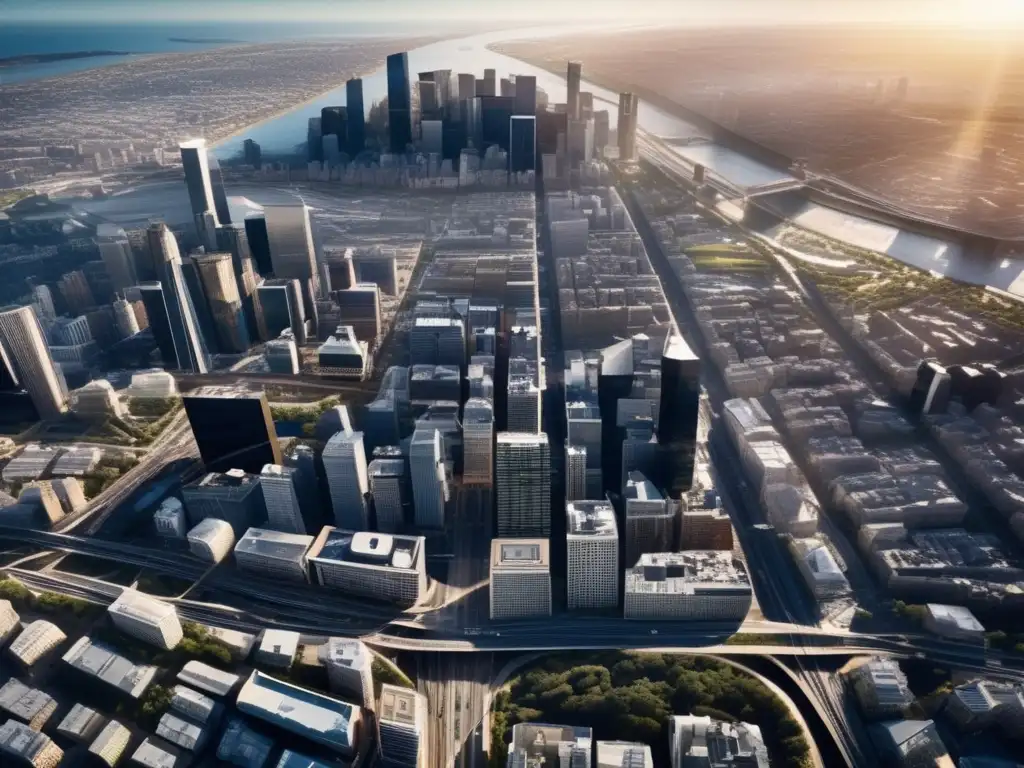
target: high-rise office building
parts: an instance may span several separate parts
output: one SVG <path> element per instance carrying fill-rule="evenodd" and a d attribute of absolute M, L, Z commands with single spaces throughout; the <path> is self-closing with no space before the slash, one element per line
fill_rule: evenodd
<path fill-rule="evenodd" d="M 183 404 L 204 463 L 209 471 L 223 472 L 236 468 L 258 475 L 266 464 L 283 464 L 283 458 L 266 397 L 263 393 L 256 395 L 183 395 Z"/>
<path fill-rule="evenodd" d="M 514 111 L 514 98 L 505 96 L 480 96 L 476 98 L 479 102 L 481 135 L 481 149 L 496 145 L 506 152 L 511 148 L 510 138 L 511 121 Z"/>
<path fill-rule="evenodd" d="M 658 426 L 661 483 L 674 498 L 691 487 L 692 483 L 700 405 L 701 388 L 700 381 L 701 367 L 700 360 L 679 336 L 673 336 L 667 341 L 661 362 L 662 369 Z"/>
<path fill-rule="evenodd" d="M 409 606 L 417 603 L 424 597 L 427 590 L 426 557 L 423 537 L 361 531 L 347 532 L 326 525 L 308 551 L 308 558 L 315 570 L 318 582 L 323 586 L 333 588 L 350 595 L 360 595 Z"/>
<path fill-rule="evenodd" d="M 368 471 L 362 432 L 340 431 L 328 440 L 323 451 L 322 458 L 331 498 L 331 505 L 336 525 L 341 529 L 361 531 L 369 527 L 367 496 L 369 492 Z"/>
<path fill-rule="evenodd" d="M 46 343 L 44 332 L 32 307 L 21 307 L 0 311 L 0 346 L 6 354 L 7 362 L 4 367 L 13 368 L 13 376 L 27 392 L 40 417 L 44 419 L 56 418 L 67 410 L 67 388 L 62 376 L 55 364 Z M 11 378 L 9 371 L 4 377 Z"/>
<path fill-rule="evenodd" d="M 61 276 L 57 284 L 57 288 L 70 312 L 74 314 L 83 314 L 96 304 L 92 290 L 86 277 L 82 270 L 75 270 Z"/>
<path fill-rule="evenodd" d="M 476 77 L 471 73 L 459 73 L 457 82 L 459 102 L 475 98 L 476 94 Z"/>
<path fill-rule="evenodd" d="M 317 656 L 327 669 L 330 691 L 354 700 L 362 706 L 370 710 L 374 709 L 374 692 L 372 663 L 376 658 L 360 640 L 353 638 L 331 637 L 326 644 L 320 647 Z"/>
<path fill-rule="evenodd" d="M 243 143 L 243 155 L 245 163 L 253 167 L 258 170 L 261 168 L 262 160 L 262 155 L 261 146 L 252 139 L 245 139 Z"/>
<path fill-rule="evenodd" d="M 414 518 L 417 526 L 424 528 L 440 528 L 444 527 L 446 506 L 449 497 L 449 493 L 441 433 L 435 429 L 420 427 L 414 432 L 409 450 L 410 456 L 410 470 L 413 488 Z"/>
<path fill-rule="evenodd" d="M 587 450 L 586 446 L 576 446 L 567 443 L 565 449 L 565 468 L 566 476 L 565 485 L 566 501 L 580 500 L 588 498 L 587 493 L 587 476 L 586 472 Z"/>
<path fill-rule="evenodd" d="M 261 339 L 258 307 L 258 299 L 255 295 L 258 281 L 247 233 L 243 224 L 237 223 L 216 228 L 217 249 L 230 254 L 237 289 L 242 305 L 242 310 L 250 341 L 254 343 Z"/>
<path fill-rule="evenodd" d="M 223 473 L 209 472 L 182 488 L 182 498 L 188 517 L 189 524 L 194 526 L 210 518 L 224 521 L 230 525 L 236 537 L 240 537 L 252 526 L 263 525 L 266 519 L 266 512 L 263 495 L 260 490 L 259 475 L 247 473 L 240 469 L 232 469 Z"/>
<path fill-rule="evenodd" d="M 309 118 L 307 124 L 307 158 L 309 162 L 320 162 L 324 160 L 322 149 L 321 118 L 318 116 Z"/>
<path fill-rule="evenodd" d="M 300 505 L 297 484 L 300 480 L 300 472 L 295 468 L 274 464 L 268 464 L 263 467 L 260 477 L 260 482 L 267 514 L 267 526 L 272 529 L 288 533 L 305 534 L 306 528 Z"/>
<path fill-rule="evenodd" d="M 569 501 L 566 506 L 567 572 L 567 605 L 569 610 L 615 608 L 618 603 L 619 566 L 619 539 L 614 510 L 610 502 L 597 500 Z"/>
<path fill-rule="evenodd" d="M 217 212 L 205 139 L 195 139 L 179 144 L 184 174 L 193 216 L 201 215 L 207 212 Z"/>
<path fill-rule="evenodd" d="M 545 538 L 494 538 L 491 542 L 490 575 L 490 616 L 491 620 L 551 616 L 552 605 L 549 540 Z"/>
<path fill-rule="evenodd" d="M 150 249 L 162 288 L 170 332 L 174 347 L 176 368 L 190 373 L 207 373 L 210 368 L 206 344 L 201 332 L 198 318 L 192 297 L 187 289 L 177 242 L 165 223 L 155 223 L 150 226 L 147 232 Z"/>
<path fill-rule="evenodd" d="M 329 106 L 321 109 L 321 139 L 334 135 L 335 149 L 339 152 L 347 152 L 348 140 L 348 111 L 346 106 Z"/>
<path fill-rule="evenodd" d="M 654 485 L 641 472 L 630 472 L 624 489 L 625 505 L 625 522 L 623 536 L 625 543 L 625 568 L 632 568 L 644 553 L 673 552 L 676 548 L 675 521 L 674 507 L 663 498 Z"/>
<path fill-rule="evenodd" d="M 403 154 L 412 139 L 411 85 L 407 52 L 388 55 L 387 62 L 388 117 L 389 125 L 389 146 L 392 153 Z"/>
<path fill-rule="evenodd" d="M 684 508 L 679 520 L 679 550 L 732 550 L 734 545 L 733 540 L 733 528 L 729 517 L 721 508 Z"/>
<path fill-rule="evenodd" d="M 138 282 L 136 272 L 134 255 L 126 234 L 122 228 L 107 224 L 99 224 L 97 228 L 96 241 L 111 285 L 111 289 L 121 294 L 128 288 L 135 286 Z"/>
<path fill-rule="evenodd" d="M 541 429 L 542 410 L 541 405 L 541 391 L 535 380 L 535 375 L 521 375 L 513 372 L 515 360 L 511 360 L 509 366 L 506 409 L 507 413 L 506 425 L 509 432 L 538 433 Z"/>
<path fill-rule="evenodd" d="M 494 412 L 492 402 L 481 398 L 472 398 L 466 401 L 463 412 L 463 484 L 491 486 L 493 481 Z"/>
<path fill-rule="evenodd" d="M 212 314 L 196 258 L 205 253 L 205 247 L 192 253 L 181 257 L 181 273 L 184 280 L 186 291 L 191 301 L 198 324 L 199 332 L 209 352 L 220 352 Z"/>
<path fill-rule="evenodd" d="M 622 469 L 623 439 L 622 430 L 617 423 L 618 401 L 631 397 L 633 382 L 633 348 L 631 339 L 626 339 L 601 350 L 598 380 L 598 403 L 601 422 L 601 451 L 603 492 L 622 493 Z"/>
<path fill-rule="evenodd" d="M 497 499 L 497 513 L 498 535 L 505 537 L 532 536 L 549 536 L 551 527 L 550 492 L 550 449 L 547 435 L 543 433 L 535 434 L 503 432 L 497 435 L 495 459 L 495 479 Z"/>
<path fill-rule="evenodd" d="M 208 164 L 216 218 L 214 229 L 220 225 L 228 225 L 232 223 L 227 197 L 219 162 L 215 156 L 209 155 Z"/>
<path fill-rule="evenodd" d="M 409 486 L 405 460 L 400 454 L 393 458 L 376 458 L 368 465 L 369 485 L 376 515 L 377 530 L 384 532 L 396 532 L 403 526 L 406 506 L 409 499 Z"/>
<path fill-rule="evenodd" d="M 380 291 L 375 283 L 357 283 L 349 288 L 333 292 L 333 298 L 339 309 L 339 320 L 341 324 L 352 326 L 358 339 L 375 345 L 382 330 Z"/>
<path fill-rule="evenodd" d="M 354 158 L 365 150 L 365 111 L 364 106 L 363 83 L 362 78 L 352 78 L 347 81 L 346 85 L 347 127 L 348 131 L 347 144 L 347 153 Z"/>
<path fill-rule="evenodd" d="M 427 714 L 427 701 L 424 695 L 411 689 L 385 683 L 382 687 L 377 711 L 378 737 L 381 764 L 387 768 L 424 768 L 426 762 Z"/>
<path fill-rule="evenodd" d="M 230 253 L 211 253 L 194 257 L 194 261 L 197 266 L 211 314 L 219 349 L 224 353 L 244 353 L 249 349 L 250 339 Z"/>
<path fill-rule="evenodd" d="M 510 119 L 510 171 L 516 173 L 536 170 L 536 120 L 534 116 L 513 115 Z"/>
<path fill-rule="evenodd" d="M 270 254 L 275 277 L 300 280 L 302 295 L 306 317 L 316 319 L 315 302 L 320 292 L 320 283 L 308 206 L 297 204 L 265 205 L 264 210 Z"/>
<path fill-rule="evenodd" d="M 515 101 L 514 114 L 518 115 L 534 117 L 537 110 L 537 89 L 535 76 L 521 75 L 517 75 L 515 79 Z"/>
<path fill-rule="evenodd" d="M 569 61 L 567 67 L 567 106 L 566 110 L 569 120 L 579 120 L 580 116 L 580 108 L 579 100 L 581 81 L 582 63 L 575 61 Z"/>
<path fill-rule="evenodd" d="M 142 282 L 138 287 L 149 325 L 149 329 L 153 337 L 165 368 L 177 369 L 177 354 L 171 330 L 169 313 L 162 284 L 157 281 Z"/>
<path fill-rule="evenodd" d="M 307 340 L 305 324 L 305 314 L 301 294 L 301 285 L 297 279 L 273 279 L 262 281 L 257 290 L 264 326 L 268 339 L 276 338 L 286 329 L 291 329 L 297 344 L 304 344 Z"/>
<path fill-rule="evenodd" d="M 273 274 L 274 268 L 271 257 L 266 218 L 262 216 L 250 216 L 244 219 L 244 226 L 251 254 L 257 273 L 265 277 Z"/>
<path fill-rule="evenodd" d="M 56 311 L 53 298 L 52 293 L 49 287 L 45 285 L 40 285 L 32 287 L 33 305 L 37 310 L 38 316 L 45 320 L 51 320 L 56 317 Z"/>
<path fill-rule="evenodd" d="M 465 326 L 460 318 L 417 317 L 409 333 L 410 361 L 413 365 L 448 365 L 457 366 L 461 369 L 465 364 Z"/>
<path fill-rule="evenodd" d="M 619 152 L 620 159 L 631 160 L 637 158 L 637 144 L 636 139 L 639 99 L 637 95 L 629 92 L 622 92 L 619 98 L 618 121 L 617 128 Z"/>

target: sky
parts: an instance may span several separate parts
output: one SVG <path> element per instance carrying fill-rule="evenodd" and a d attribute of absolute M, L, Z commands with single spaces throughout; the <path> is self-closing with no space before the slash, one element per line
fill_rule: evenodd
<path fill-rule="evenodd" d="M 69 0 L 0 0 L 0 21 L 99 22 L 192 22 L 238 20 L 290 22 L 331 21 L 461 21 L 478 22 L 514 20 L 532 23 L 581 21 L 598 22 L 720 24 L 898 22 L 1004 28 L 1008 25 L 1024 25 L 1024 0 L 513 0 L 293 0 Z"/>

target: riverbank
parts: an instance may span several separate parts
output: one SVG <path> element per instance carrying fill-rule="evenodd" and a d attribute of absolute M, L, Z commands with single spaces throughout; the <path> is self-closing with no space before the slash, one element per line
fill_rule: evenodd
<path fill-rule="evenodd" d="M 94 51 L 79 51 L 59 53 L 29 54 L 4 57 L 0 57 L 0 69 L 33 64 L 41 64 L 78 59 L 117 56 L 130 56 L 133 52 L 106 50 L 98 50 Z"/>

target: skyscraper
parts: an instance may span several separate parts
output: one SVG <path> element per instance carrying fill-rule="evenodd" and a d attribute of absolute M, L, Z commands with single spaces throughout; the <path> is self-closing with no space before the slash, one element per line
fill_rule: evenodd
<path fill-rule="evenodd" d="M 370 491 L 373 499 L 376 516 L 377 530 L 384 532 L 397 532 L 404 523 L 404 509 L 409 497 L 407 472 L 405 459 L 399 454 L 392 458 L 377 458 L 370 462 L 368 468 Z"/>
<path fill-rule="evenodd" d="M 122 298 L 118 298 L 113 305 L 116 325 L 121 338 L 127 338 L 140 332 L 140 328 L 132 306 L 128 301 Z"/>
<path fill-rule="evenodd" d="M 504 432 L 497 435 L 495 459 L 496 466 L 495 477 L 497 500 L 497 513 L 498 535 L 503 537 L 548 536 L 551 528 L 550 493 L 550 449 L 546 433 L 534 434 Z"/>
<path fill-rule="evenodd" d="M 258 299 L 255 295 L 258 283 L 247 232 L 242 222 L 218 227 L 216 233 L 218 250 L 230 253 L 237 290 L 241 301 L 245 323 L 251 342 L 257 342 L 260 338 L 258 304 Z"/>
<path fill-rule="evenodd" d="M 412 139 L 411 86 L 407 52 L 390 54 L 387 58 L 389 145 L 392 153 L 404 153 Z"/>
<path fill-rule="evenodd" d="M 273 274 L 274 269 L 271 258 L 269 240 L 265 216 L 249 216 L 244 221 L 244 226 L 251 254 L 257 273 L 265 277 Z"/>
<path fill-rule="evenodd" d="M 692 483 L 700 405 L 701 387 L 700 383 L 701 365 L 699 359 L 679 336 L 673 336 L 667 341 L 661 362 L 662 369 L 658 429 L 661 481 L 672 497 L 676 499 L 681 492 L 690 488 Z"/>
<path fill-rule="evenodd" d="M 617 126 L 619 153 L 620 159 L 629 160 L 635 159 L 637 155 L 636 144 L 636 137 L 639 100 L 637 95 L 629 92 L 622 92 L 619 99 L 618 122 Z"/>
<path fill-rule="evenodd" d="M 180 150 L 185 179 L 193 216 L 200 215 L 208 211 L 213 212 L 217 210 L 211 181 L 209 161 L 205 139 L 194 139 L 180 144 Z"/>
<path fill-rule="evenodd" d="M 365 116 L 363 90 L 363 83 L 361 78 L 354 78 L 347 81 L 346 86 L 346 101 L 348 121 L 347 151 L 351 157 L 355 157 L 365 149 Z"/>
<path fill-rule="evenodd" d="M 194 257 L 194 260 L 198 268 L 211 314 L 218 345 L 221 352 L 238 354 L 246 352 L 250 345 L 250 338 L 230 253 L 213 253 Z"/>
<path fill-rule="evenodd" d="M 40 417 L 44 419 L 54 418 L 67 411 L 67 392 L 63 377 L 54 363 L 46 343 L 43 331 L 33 309 L 29 307 L 19 307 L 0 311 L 0 343 L 18 380 L 27 392 Z"/>
<path fill-rule="evenodd" d="M 197 314 L 191 295 L 186 287 L 181 260 L 176 240 L 166 224 L 156 223 L 150 226 L 147 232 L 150 248 L 163 291 L 163 296 L 175 352 L 176 368 L 190 373 L 205 373 L 209 371 L 209 363 L 205 341 L 201 333 Z"/>
<path fill-rule="evenodd" d="M 514 109 L 514 101 L 513 97 L 491 96 L 478 96 L 480 115 L 481 139 L 481 150 L 493 145 L 497 145 L 507 152 L 510 148 L 510 136 L 511 120 Z"/>
<path fill-rule="evenodd" d="M 216 215 L 216 222 L 214 228 L 219 225 L 231 225 L 230 211 L 219 162 L 214 156 L 208 156 L 208 165 L 214 204 L 214 211 Z"/>
<path fill-rule="evenodd" d="M 292 279 L 270 279 L 261 283 L 257 289 L 264 325 L 268 340 L 277 338 L 286 327 L 292 330 L 297 344 L 306 344 L 305 315 L 301 295 L 300 281 Z"/>
<path fill-rule="evenodd" d="M 49 287 L 45 285 L 33 286 L 32 292 L 33 298 L 33 304 L 37 309 L 38 317 L 47 320 L 51 320 L 56 317 L 56 313 L 52 293 Z"/>
<path fill-rule="evenodd" d="M 320 293 L 319 276 L 308 207 L 300 204 L 265 205 L 264 210 L 269 248 L 274 275 L 278 278 L 295 279 L 300 281 L 306 318 L 316 319 L 315 302 Z"/>
<path fill-rule="evenodd" d="M 537 110 L 537 89 L 535 76 L 521 75 L 517 75 L 515 79 L 515 103 L 514 114 L 524 116 L 534 117 Z"/>
<path fill-rule="evenodd" d="M 97 228 L 97 244 L 113 290 L 120 293 L 138 283 L 135 267 L 134 255 L 126 234 L 122 228 L 107 224 L 99 224 Z"/>
<path fill-rule="evenodd" d="M 85 275 L 82 270 L 75 270 L 61 276 L 57 284 L 57 288 L 69 310 L 74 314 L 83 314 L 96 303 L 90 286 Z"/>
<path fill-rule="evenodd" d="M 306 528 L 301 511 L 297 486 L 299 479 L 299 471 L 295 468 L 272 464 L 268 464 L 263 467 L 260 477 L 260 482 L 267 514 L 267 527 L 281 532 L 297 534 L 306 534 Z"/>
<path fill-rule="evenodd" d="M 378 708 L 378 740 L 381 764 L 387 768 L 420 768 L 425 762 L 426 749 L 424 742 L 427 737 L 427 702 L 425 696 L 410 689 L 385 683 L 382 687 Z"/>
<path fill-rule="evenodd" d="M 510 119 L 510 172 L 536 171 L 536 118 L 532 116 L 513 115 Z"/>
<path fill-rule="evenodd" d="M 138 287 L 149 325 L 149 328 L 160 354 L 164 368 L 177 368 L 177 355 L 171 330 L 169 313 L 162 284 L 157 281 L 148 281 L 141 283 Z"/>
<path fill-rule="evenodd" d="M 567 444 L 565 448 L 565 470 L 566 474 L 565 489 L 567 501 L 587 499 L 587 448 L 581 445 L 579 446 Z"/>
<path fill-rule="evenodd" d="M 619 564 L 619 540 L 614 509 L 609 501 L 569 501 L 566 507 L 567 571 L 567 605 L 569 610 L 613 608 L 618 605 Z"/>
<path fill-rule="evenodd" d="M 567 67 L 567 108 L 566 110 L 569 120 L 579 120 L 580 116 L 579 101 L 581 78 L 582 62 L 569 61 Z"/>
<path fill-rule="evenodd" d="M 410 449 L 410 468 L 413 490 L 414 516 L 417 526 L 425 528 L 442 528 L 445 520 L 445 509 L 449 494 L 441 435 L 438 430 L 420 427 L 413 433 Z"/>
<path fill-rule="evenodd" d="M 493 481 L 493 468 L 494 418 L 493 407 L 490 401 L 480 398 L 471 398 L 465 402 L 463 414 L 463 453 L 464 457 L 463 484 L 491 486 Z"/>
<path fill-rule="evenodd" d="M 365 531 L 369 526 L 369 517 L 366 497 L 369 491 L 368 472 L 362 432 L 342 431 L 334 435 L 325 445 L 322 457 L 331 498 L 331 505 L 337 527 L 354 531 Z"/>
<path fill-rule="evenodd" d="M 625 568 L 633 568 L 642 554 L 676 551 L 676 545 L 674 508 L 664 499 L 654 485 L 641 472 L 630 472 L 624 489 L 625 505 L 625 522 L 623 536 L 625 543 Z"/>
<path fill-rule="evenodd" d="M 258 395 L 183 395 L 184 408 L 206 469 L 215 472 L 224 472 L 236 468 L 258 475 L 266 464 L 283 464 L 283 459 L 266 396 L 262 393 Z"/>

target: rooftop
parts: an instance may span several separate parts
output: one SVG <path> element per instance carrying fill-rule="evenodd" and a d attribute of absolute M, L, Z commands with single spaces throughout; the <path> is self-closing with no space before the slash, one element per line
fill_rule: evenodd
<path fill-rule="evenodd" d="M 234 551 L 260 557 L 293 561 L 304 556 L 314 542 L 313 536 L 280 532 L 266 529 L 249 528 L 236 544 Z"/>
<path fill-rule="evenodd" d="M 949 625 L 955 625 L 958 630 L 974 632 L 984 632 L 984 627 L 969 609 L 961 606 L 930 603 L 926 606 L 928 612 L 937 623 Z"/>
<path fill-rule="evenodd" d="M 646 553 L 642 555 L 636 565 L 626 572 L 626 590 L 634 592 L 679 593 L 691 593 L 695 590 L 718 589 L 737 589 L 750 590 L 750 584 L 744 565 L 734 558 L 730 552 L 697 550 L 673 553 Z"/>
<path fill-rule="evenodd" d="M 309 559 L 321 562 L 332 561 L 357 565 L 403 569 L 414 568 L 423 547 L 423 537 L 409 536 L 370 532 L 345 532 L 329 526 L 325 526 L 310 551 Z"/>
<path fill-rule="evenodd" d="M 101 643 L 92 641 L 89 637 L 83 636 L 63 655 L 63 661 L 73 668 L 97 678 L 137 699 L 151 683 L 158 671 L 157 667 L 141 665 L 138 666 Z"/>
<path fill-rule="evenodd" d="M 155 625 L 167 618 L 172 616 L 177 617 L 175 606 L 127 587 L 121 594 L 108 608 L 108 612 Z"/>
<path fill-rule="evenodd" d="M 378 713 L 380 720 L 410 726 L 415 724 L 417 717 L 417 709 L 425 704 L 421 699 L 421 695 L 414 690 L 389 684 L 383 684 L 381 691 Z"/>
<path fill-rule="evenodd" d="M 517 570 L 526 569 L 547 571 L 550 567 L 549 550 L 549 540 L 545 538 L 527 539 L 506 539 L 494 538 L 491 543 L 491 569 L 506 569 Z"/>
<path fill-rule="evenodd" d="M 618 539 L 615 513 L 610 502 L 601 500 L 583 501 L 568 501 L 566 506 L 567 522 L 567 531 L 568 535 Z"/>

